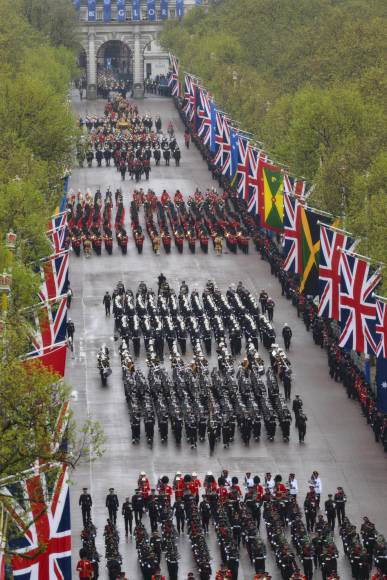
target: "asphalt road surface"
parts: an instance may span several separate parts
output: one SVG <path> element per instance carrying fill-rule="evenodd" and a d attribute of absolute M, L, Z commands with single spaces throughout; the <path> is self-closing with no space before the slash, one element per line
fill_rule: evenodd
<path fill-rule="evenodd" d="M 347 514 L 359 527 L 362 517 L 367 514 L 381 532 L 387 533 L 386 458 L 380 445 L 375 444 L 372 432 L 362 417 L 358 403 L 348 400 L 344 388 L 329 378 L 325 352 L 316 347 L 295 310 L 281 295 L 279 282 L 270 274 L 270 269 L 251 246 L 249 255 L 224 253 L 222 257 L 216 257 L 211 247 L 207 256 L 198 249 L 195 255 L 189 254 L 187 244 L 181 256 L 173 246 L 170 256 L 162 250 L 158 257 L 151 250 L 149 238 L 145 238 L 143 254 L 139 256 L 130 235 L 127 255 L 123 256 L 115 243 L 112 257 L 103 250 L 101 257 L 70 257 L 70 279 L 74 297 L 70 314 L 76 326 L 74 355 L 68 357 L 66 379 L 73 389 L 73 407 L 77 421 L 90 417 L 100 420 L 107 438 L 104 456 L 91 464 L 87 461 L 73 472 L 71 494 L 74 568 L 78 557 L 82 524 L 78 498 L 83 487 L 88 487 L 93 499 L 92 518 L 98 529 L 97 546 L 101 556 L 101 578 L 107 578 L 104 555 L 103 529 L 106 519 L 105 497 L 110 487 L 115 487 L 121 505 L 127 495 L 132 495 L 140 471 L 145 470 L 154 486 L 159 476 L 166 474 L 172 478 L 177 470 L 187 473 L 196 471 L 202 479 L 209 469 L 217 477 L 223 468 L 242 479 L 246 471 L 263 476 L 265 472 L 281 473 L 285 480 L 290 472 L 295 472 L 300 489 L 299 500 L 303 502 L 312 470 L 320 471 L 323 487 L 322 499 L 342 485 L 348 497 Z M 156 430 L 154 445 L 151 449 L 142 438 L 140 445 L 132 445 L 130 425 L 121 376 L 118 346 L 113 337 L 113 320 L 105 318 L 102 298 L 106 290 L 112 291 L 118 279 L 135 291 L 141 279 L 156 290 L 159 272 L 166 275 L 171 286 L 177 289 L 183 279 L 192 288 L 202 290 L 208 279 L 213 279 L 223 291 L 240 280 L 256 295 L 264 287 L 275 301 L 274 325 L 280 337 L 283 323 L 288 322 L 294 332 L 290 354 L 294 378 L 292 394 L 301 394 L 308 419 L 305 445 L 300 446 L 293 423 L 290 443 L 284 443 L 278 431 L 275 442 L 268 442 L 263 434 L 261 441 L 244 447 L 238 435 L 228 450 L 218 443 L 214 456 L 210 455 L 207 441 L 191 451 L 185 440 L 178 449 L 171 437 L 167 445 L 161 444 Z M 181 167 L 152 167 L 151 180 L 140 184 L 145 188 L 149 185 L 159 195 L 165 187 L 171 194 L 179 188 L 186 197 L 198 187 L 203 190 L 214 184 L 205 164 L 193 146 L 187 152 L 184 146 L 182 125 L 171 100 L 153 97 L 138 102 L 140 112 L 160 113 L 165 129 L 170 119 L 174 123 L 182 154 Z M 114 168 L 94 168 L 74 169 L 70 186 L 75 190 L 91 190 L 122 187 L 126 212 L 126 225 L 129 233 L 129 205 L 134 185 L 129 179 L 123 182 Z M 141 578 L 133 539 L 125 540 L 122 516 L 119 510 L 118 525 L 121 536 L 120 549 L 123 559 L 123 569 L 131 580 Z M 106 387 L 102 386 L 96 364 L 96 353 L 104 342 L 110 347 L 113 372 Z M 177 542 L 180 554 L 179 577 L 184 580 L 190 570 L 196 573 L 188 537 L 182 535 Z M 81 102 L 73 95 L 73 107 L 78 114 L 102 113 L 104 102 Z M 255 574 L 242 547 L 239 580 L 250 580 Z M 350 578 L 350 571 L 344 558 L 341 541 L 336 529 L 335 539 L 340 551 L 339 567 L 343 578 Z M 220 555 L 213 530 L 208 539 L 215 572 L 220 562 Z M 274 579 L 281 578 L 268 546 L 268 570 Z M 144 369 L 144 348 L 142 343 L 140 364 Z M 162 570 L 166 574 L 166 564 L 162 559 Z M 266 350 L 260 351 L 268 363 Z M 266 533 L 262 526 L 262 535 L 266 542 Z M 216 365 L 213 357 L 209 366 Z M 185 361 L 190 361 L 189 350 Z"/>

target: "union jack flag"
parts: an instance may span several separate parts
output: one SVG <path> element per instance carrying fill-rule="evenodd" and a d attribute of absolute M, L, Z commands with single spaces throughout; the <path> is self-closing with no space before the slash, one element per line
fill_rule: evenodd
<path fill-rule="evenodd" d="M 12 564 L 13 576 L 22 580 L 71 580 L 71 539 L 70 504 L 68 478 L 68 468 L 64 466 L 38 466 L 27 474 L 24 481 L 11 484 L 2 488 L 2 493 L 12 499 L 12 506 L 6 508 L 20 532 L 20 536 L 11 542 L 11 548 L 15 554 L 12 558 Z"/>
<path fill-rule="evenodd" d="M 326 225 L 320 224 L 320 252 L 319 275 L 319 289 L 320 297 L 318 315 L 340 321 L 340 272 L 341 250 L 353 251 L 354 245 L 354 241 L 344 232 L 333 229 Z"/>
<path fill-rule="evenodd" d="M 51 233 L 56 230 L 61 228 L 67 226 L 67 211 L 64 211 L 57 215 L 53 215 L 49 220 L 47 226 L 47 233 Z"/>
<path fill-rule="evenodd" d="M 266 160 L 267 156 L 261 151 L 251 146 L 251 145 L 246 137 L 240 136 L 238 143 L 238 175 L 239 179 L 237 189 L 239 197 L 246 201 L 249 212 L 256 215 L 259 211 L 259 180 L 258 176 L 259 164 L 261 160 Z"/>
<path fill-rule="evenodd" d="M 66 251 L 59 254 L 57 254 L 44 260 L 40 265 L 40 270 L 42 281 L 42 283 L 38 294 L 41 301 L 46 302 L 66 293 L 68 288 L 69 251 Z"/>
<path fill-rule="evenodd" d="M 387 358 L 387 305 L 384 301 L 376 300 L 376 322 L 375 329 L 377 342 L 376 351 L 377 356 L 380 357 Z"/>
<path fill-rule="evenodd" d="M 46 232 L 47 235 L 51 243 L 53 251 L 56 254 L 60 253 L 65 251 L 66 241 L 68 230 L 67 224 L 56 230 Z"/>
<path fill-rule="evenodd" d="M 300 215 L 301 206 L 297 198 L 284 192 L 284 244 L 283 248 L 284 262 L 283 267 L 285 271 L 296 274 L 301 274 L 301 238 Z"/>
<path fill-rule="evenodd" d="M 355 350 L 356 352 L 372 354 L 376 352 L 377 346 L 375 339 L 376 307 L 376 301 L 372 295 L 381 278 L 380 273 L 372 271 L 370 265 L 364 260 L 358 258 L 342 250 L 340 265 L 340 319 L 342 332 L 340 337 L 339 346 L 348 350 Z"/>
<path fill-rule="evenodd" d="M 40 356 L 44 354 L 45 350 L 53 345 L 57 345 L 65 340 L 66 334 L 67 312 L 67 296 L 65 295 L 36 306 L 31 311 L 33 315 L 32 320 L 34 331 L 31 338 L 33 349 L 29 356 Z"/>
<path fill-rule="evenodd" d="M 284 192 L 288 194 L 292 194 L 299 199 L 305 201 L 313 191 L 313 187 L 314 186 L 302 179 L 297 178 L 285 173 L 284 176 Z"/>
<path fill-rule="evenodd" d="M 223 175 L 227 173 L 231 164 L 231 141 L 229 119 L 222 113 L 216 110 L 216 132 L 215 136 L 216 152 L 214 162 L 215 164 L 220 166 Z"/>
<path fill-rule="evenodd" d="M 170 59 L 172 70 L 169 75 L 168 85 L 171 90 L 172 96 L 181 97 L 180 88 L 180 83 L 178 79 L 178 75 L 179 71 L 178 62 L 176 57 L 170 54 Z"/>
<path fill-rule="evenodd" d="M 183 109 L 185 114 L 189 121 L 193 121 L 196 111 L 196 84 L 193 79 L 190 75 L 186 74 L 185 77 L 185 90 L 184 97 L 186 102 Z"/>
<path fill-rule="evenodd" d="M 202 141 L 203 144 L 209 144 L 211 139 L 211 98 L 207 91 L 206 91 L 201 87 L 197 87 L 197 132 Z"/>

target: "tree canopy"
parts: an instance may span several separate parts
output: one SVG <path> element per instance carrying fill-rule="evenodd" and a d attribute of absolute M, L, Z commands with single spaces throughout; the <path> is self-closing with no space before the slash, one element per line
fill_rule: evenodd
<path fill-rule="evenodd" d="M 77 30 L 74 24 L 75 13 L 70 0 L 0 0 L 0 271 L 12 274 L 9 296 L 1 292 L 0 314 L 0 479 L 12 475 L 16 478 L 37 460 L 49 463 L 59 461 L 74 465 L 86 454 L 96 457 L 102 452 L 103 436 L 98 424 L 88 420 L 77 429 L 69 412 L 66 433 L 67 449 L 55 445 L 57 417 L 70 396 L 68 390 L 58 377 L 41 364 L 22 361 L 22 356 L 30 351 L 31 331 L 26 313 L 38 302 L 37 293 L 41 278 L 36 273 L 36 261 L 53 253 L 46 235 L 48 221 L 63 194 L 63 177 L 65 168 L 71 166 L 78 129 L 68 101 L 70 82 L 77 72 L 74 48 Z M 11 251 L 5 244 L 6 234 L 11 230 L 17 235 L 16 248 Z"/>
<path fill-rule="evenodd" d="M 190 12 L 182 22 L 167 22 L 162 35 L 162 44 L 180 59 L 181 68 L 199 77 L 220 106 L 247 131 L 251 131 L 257 141 L 262 142 L 270 157 L 289 166 L 291 173 L 312 181 L 316 185 L 309 204 L 343 217 L 344 226 L 362 240 L 359 250 L 376 260 L 383 260 L 387 252 L 386 200 L 387 196 L 386 178 L 387 112 L 386 88 L 387 70 L 387 4 L 382 0 L 293 0 L 224 0 L 220 2 L 211 2 L 208 9 L 198 7 Z M 386 275 L 383 290 L 387 291 Z"/>

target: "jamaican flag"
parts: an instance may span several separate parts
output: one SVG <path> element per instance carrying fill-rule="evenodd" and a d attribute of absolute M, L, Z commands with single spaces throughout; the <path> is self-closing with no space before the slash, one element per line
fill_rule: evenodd
<path fill-rule="evenodd" d="M 279 168 L 266 162 L 260 162 L 259 170 L 260 176 L 259 182 L 260 204 L 261 225 L 267 229 L 273 230 L 278 232 L 283 230 L 284 202 L 284 181 L 282 172 Z"/>
<path fill-rule="evenodd" d="M 301 256 L 300 283 L 300 291 L 313 296 L 319 295 L 319 271 L 320 249 L 320 227 L 318 222 L 324 223 L 328 225 L 332 222 L 331 218 L 307 207 L 301 205 L 300 212 L 300 252 Z"/>

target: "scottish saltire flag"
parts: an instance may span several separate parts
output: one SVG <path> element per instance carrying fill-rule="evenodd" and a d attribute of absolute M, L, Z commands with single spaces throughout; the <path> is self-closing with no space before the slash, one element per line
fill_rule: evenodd
<path fill-rule="evenodd" d="M 111 0 L 104 0 L 103 5 L 103 18 L 105 22 L 109 22 L 111 19 Z"/>
<path fill-rule="evenodd" d="M 125 0 L 117 0 L 117 21 L 122 22 L 126 20 L 126 7 Z"/>
<path fill-rule="evenodd" d="M 132 0 L 132 20 L 135 21 L 139 21 L 141 17 L 140 10 L 140 0 Z"/>
<path fill-rule="evenodd" d="M 168 0 L 160 0 L 160 16 L 162 20 L 168 19 Z"/>
<path fill-rule="evenodd" d="M 176 15 L 178 18 L 182 18 L 184 15 L 184 11 L 185 7 L 184 4 L 184 0 L 176 0 Z"/>
<path fill-rule="evenodd" d="M 155 0 L 147 0 L 147 16 L 148 20 L 153 21 L 156 19 L 156 11 Z"/>
<path fill-rule="evenodd" d="M 185 77 L 185 88 L 184 97 L 185 101 L 184 112 L 187 118 L 191 122 L 195 120 L 196 110 L 196 83 L 190 75 L 186 74 Z"/>
<path fill-rule="evenodd" d="M 46 259 L 40 263 L 40 270 L 42 281 L 42 283 L 38 294 L 41 301 L 45 302 L 67 293 L 68 287 L 69 254 L 70 252 L 66 251 Z"/>
<path fill-rule="evenodd" d="M 67 295 L 60 296 L 53 300 L 48 301 L 35 307 L 30 311 L 33 330 L 31 338 L 32 344 L 32 350 L 28 353 L 31 357 L 43 355 L 45 349 L 64 342 L 66 338 L 67 308 Z"/>
<path fill-rule="evenodd" d="M 322 317 L 330 318 L 336 320 L 340 320 L 340 272 L 341 250 L 353 251 L 354 242 L 351 237 L 345 232 L 320 224 L 320 250 L 319 273 L 319 291 L 320 297 L 318 315 Z"/>
<path fill-rule="evenodd" d="M 300 205 L 299 201 L 295 196 L 284 193 L 284 241 L 283 252 L 284 262 L 283 267 L 285 271 L 296 274 L 301 274 L 301 242 Z"/>
<path fill-rule="evenodd" d="M 201 87 L 197 87 L 197 132 L 203 144 L 209 144 L 211 139 L 211 98 L 206 90 Z"/>
<path fill-rule="evenodd" d="M 348 350 L 354 350 L 359 353 L 375 354 L 377 347 L 375 340 L 376 310 L 376 301 L 373 294 L 381 279 L 379 271 L 374 272 L 367 261 L 360 259 L 349 253 L 342 251 L 340 263 L 340 313 L 341 333 L 339 346 Z"/>
<path fill-rule="evenodd" d="M 7 503 L 7 510 L 20 534 L 12 542 L 10 547 L 14 553 L 11 563 L 14 577 L 23 580 L 71 580 L 71 538 L 70 505 L 68 478 L 68 468 L 64 466 L 38 466 L 28 473 L 25 480 L 2 488 L 1 493 L 13 500 Z"/>
<path fill-rule="evenodd" d="M 96 21 L 96 0 L 88 0 L 88 21 Z"/>

